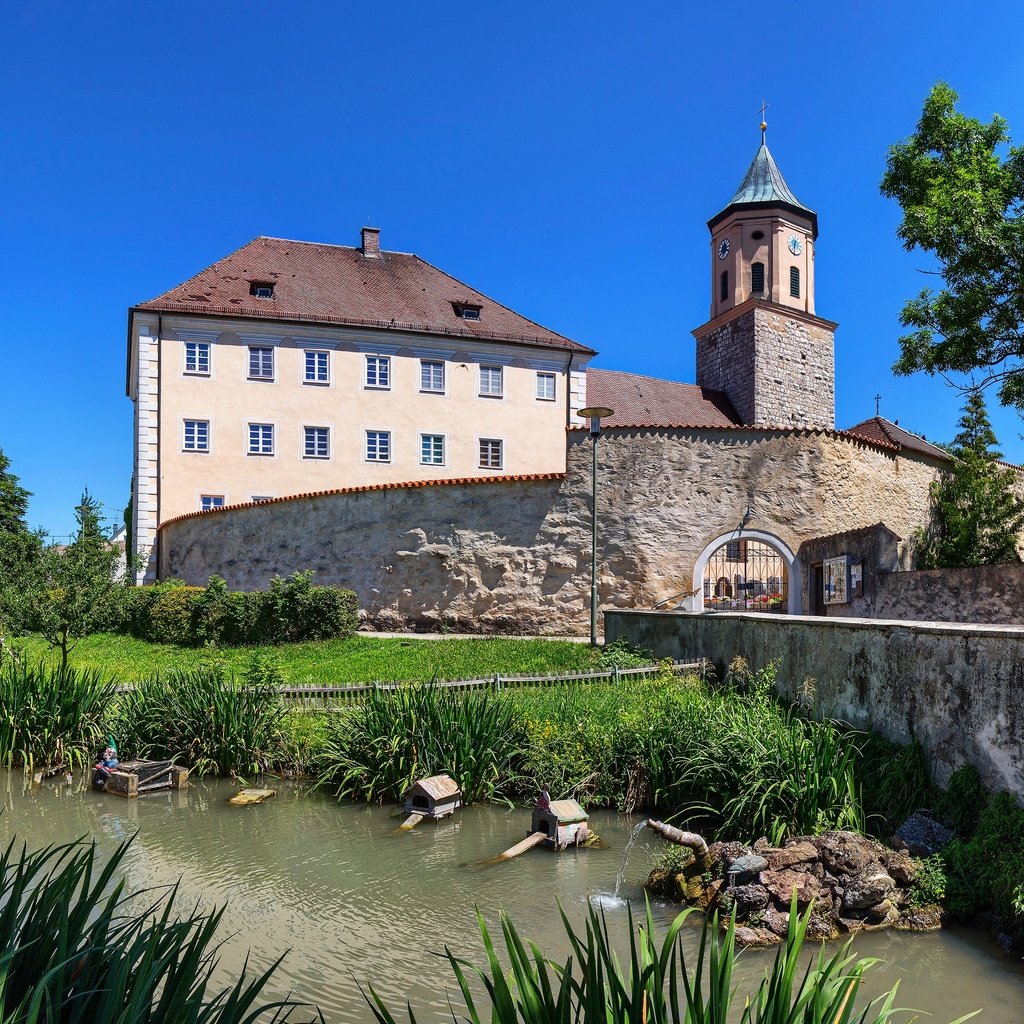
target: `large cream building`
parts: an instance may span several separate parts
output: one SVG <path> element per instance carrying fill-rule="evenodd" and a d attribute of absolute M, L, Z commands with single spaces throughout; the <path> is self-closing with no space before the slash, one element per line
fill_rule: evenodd
<path fill-rule="evenodd" d="M 585 369 L 593 350 L 534 323 L 411 254 L 381 250 L 378 230 L 364 227 L 359 248 L 260 237 L 171 290 L 129 310 L 127 391 L 135 403 L 134 548 L 150 557 L 139 579 L 155 579 L 157 535 L 161 523 L 185 513 L 343 487 L 565 472 L 566 429 L 585 400 Z"/>

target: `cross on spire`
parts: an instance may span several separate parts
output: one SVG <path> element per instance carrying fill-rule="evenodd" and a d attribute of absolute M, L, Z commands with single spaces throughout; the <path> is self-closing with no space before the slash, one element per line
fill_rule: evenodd
<path fill-rule="evenodd" d="M 760 108 L 761 118 L 760 128 L 762 135 L 762 143 L 764 145 L 767 126 L 765 119 L 765 113 L 769 105 L 765 100 L 763 100 Z"/>
<path fill-rule="evenodd" d="M 876 393 L 876 395 L 874 396 L 876 408 L 876 418 L 879 414 L 881 395 Z"/>

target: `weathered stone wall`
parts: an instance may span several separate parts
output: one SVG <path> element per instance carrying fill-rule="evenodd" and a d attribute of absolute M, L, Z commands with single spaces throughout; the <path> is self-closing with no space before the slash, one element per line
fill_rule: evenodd
<path fill-rule="evenodd" d="M 711 659 L 721 666 L 740 654 L 757 670 L 775 662 L 779 689 L 796 698 L 807 680 L 813 680 L 817 713 L 843 720 L 903 744 L 917 738 L 933 758 L 938 781 L 943 784 L 955 769 L 966 763 L 975 764 L 987 785 L 1024 796 L 1024 628 L 730 613 L 699 614 L 615 611 L 605 614 L 608 640 L 623 638 L 662 657 Z"/>
<path fill-rule="evenodd" d="M 697 382 L 700 386 L 725 392 L 743 423 L 750 425 L 834 427 L 834 334 L 827 322 L 801 316 L 769 304 L 759 302 L 706 330 L 702 328 L 697 336 Z"/>
<path fill-rule="evenodd" d="M 885 619 L 909 619 L 1016 625 L 1024 623 L 1024 563 L 963 568 L 890 573 L 880 576 L 874 598 L 867 611 L 870 616 Z"/>
<path fill-rule="evenodd" d="M 380 628 L 450 626 L 473 631 L 497 630 L 548 633 L 585 633 L 588 627 L 590 540 L 590 440 L 583 431 L 570 433 L 565 480 L 447 484 L 298 498 L 186 517 L 166 524 L 161 531 L 160 575 L 199 584 L 218 573 L 232 586 L 249 589 L 265 586 L 271 575 L 313 568 L 319 582 L 349 586 L 358 593 L 367 621 Z M 794 551 L 810 537 L 876 522 L 881 508 L 890 527 L 904 535 L 923 520 L 934 468 L 926 458 L 899 456 L 825 432 L 727 429 L 701 432 L 616 428 L 605 431 L 600 441 L 600 507 L 599 596 L 603 607 L 647 607 L 693 588 L 694 565 L 707 545 L 737 528 L 748 505 L 755 512 L 749 526 L 773 535 Z"/>

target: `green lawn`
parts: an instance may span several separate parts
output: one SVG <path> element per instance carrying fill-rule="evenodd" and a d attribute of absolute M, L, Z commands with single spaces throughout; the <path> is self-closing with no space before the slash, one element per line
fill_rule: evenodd
<path fill-rule="evenodd" d="M 241 672 L 256 652 L 274 659 L 288 683 L 402 681 L 475 677 L 498 673 L 506 675 L 585 670 L 598 656 L 587 644 L 556 640 L 492 637 L 449 639 L 383 638 L 361 635 L 342 640 L 247 648 L 192 649 L 146 642 L 118 634 L 98 634 L 80 641 L 71 654 L 70 663 L 77 667 L 99 669 L 128 683 L 169 669 L 188 668 L 218 660 Z M 18 642 L 30 659 L 57 659 L 41 638 L 33 637 Z"/>

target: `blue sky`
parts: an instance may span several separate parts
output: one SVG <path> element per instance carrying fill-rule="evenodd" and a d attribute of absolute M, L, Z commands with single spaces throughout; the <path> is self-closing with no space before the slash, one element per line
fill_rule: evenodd
<path fill-rule="evenodd" d="M 367 219 L 381 228 L 383 248 L 412 251 L 538 321 L 601 351 L 595 365 L 693 381 L 693 329 L 708 318 L 707 219 L 727 203 L 757 148 L 760 100 L 768 99 L 769 144 L 795 195 L 818 212 L 817 312 L 837 322 L 837 423 L 845 427 L 873 414 L 876 391 L 884 414 L 936 440 L 953 435 L 961 399 L 939 380 L 893 378 L 899 308 L 922 287 L 922 256 L 904 253 L 894 236 L 899 210 L 877 192 L 888 145 L 912 132 L 929 87 L 942 77 L 961 93 L 961 110 L 983 118 L 999 111 L 1024 142 L 1024 99 L 1017 3 L 810 4 L 408 3 L 62 3 L 28 0 L 5 9 L 0 71 L 4 108 L 0 192 L 0 353 L 0 444 L 33 497 L 29 520 L 59 536 L 73 529 L 72 508 L 86 485 L 115 517 L 127 500 L 131 470 L 131 403 L 123 396 L 126 307 L 160 293 L 259 234 L 354 245 Z M 1005 455 L 1024 462 L 1023 424 L 1015 414 L 992 410 Z"/>

